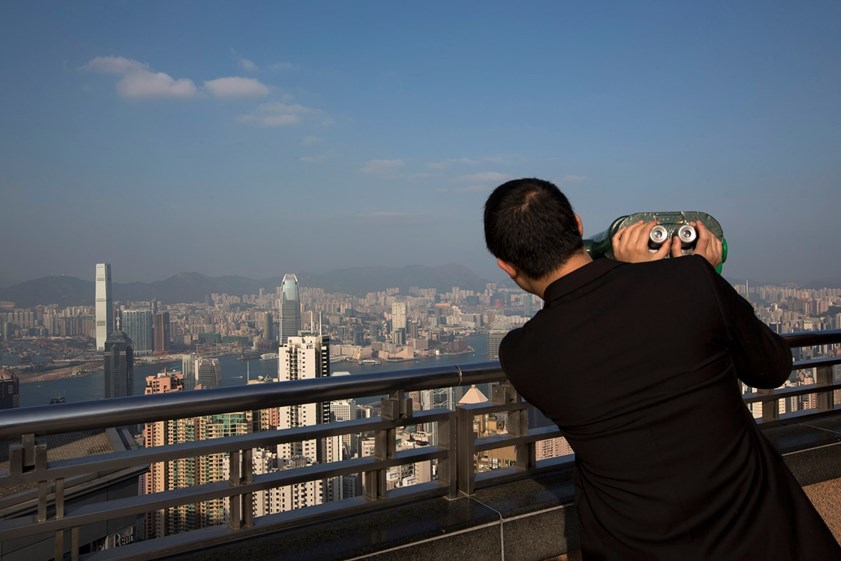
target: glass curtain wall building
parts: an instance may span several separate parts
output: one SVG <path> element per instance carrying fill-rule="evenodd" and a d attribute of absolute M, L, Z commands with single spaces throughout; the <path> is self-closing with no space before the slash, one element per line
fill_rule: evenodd
<path fill-rule="evenodd" d="M 285 274 L 282 280 L 281 287 L 279 327 L 279 345 L 282 346 L 288 341 L 289 337 L 298 336 L 301 329 L 301 311 L 298 282 L 297 277 L 293 274 Z"/>

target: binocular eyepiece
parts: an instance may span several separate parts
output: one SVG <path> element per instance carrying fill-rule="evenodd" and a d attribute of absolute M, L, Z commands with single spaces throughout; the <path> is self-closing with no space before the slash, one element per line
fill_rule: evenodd
<path fill-rule="evenodd" d="M 683 224 L 671 233 L 667 227 L 663 225 L 656 225 L 650 232 L 648 245 L 650 249 L 656 250 L 673 237 L 677 237 L 680 241 L 682 249 L 690 249 L 694 248 L 697 237 L 697 230 L 690 224 Z"/>
<path fill-rule="evenodd" d="M 713 235 L 722 241 L 722 264 L 727 258 L 728 248 L 720 223 L 713 217 L 707 213 L 695 211 L 675 211 L 657 212 L 645 211 L 622 216 L 614 220 L 606 230 L 583 240 L 586 251 L 594 258 L 613 257 L 611 239 L 622 228 L 638 222 L 657 222 L 649 234 L 648 248 L 654 253 L 665 244 L 670 243 L 673 238 L 677 238 L 680 242 L 682 252 L 686 254 L 691 253 L 695 248 L 698 237 L 697 231 L 691 223 L 700 221 Z M 721 263 L 717 269 L 721 272 Z"/>

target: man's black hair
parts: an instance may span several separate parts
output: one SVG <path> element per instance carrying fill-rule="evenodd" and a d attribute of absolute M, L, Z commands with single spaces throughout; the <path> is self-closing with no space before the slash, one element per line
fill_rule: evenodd
<path fill-rule="evenodd" d="M 535 279 L 543 278 L 564 264 L 572 254 L 583 247 L 575 215 L 566 196 L 551 182 L 534 178 L 525 178 L 507 182 L 496 188 L 486 202 L 484 212 L 484 228 L 487 248 L 496 257 L 513 265 L 529 277 Z"/>

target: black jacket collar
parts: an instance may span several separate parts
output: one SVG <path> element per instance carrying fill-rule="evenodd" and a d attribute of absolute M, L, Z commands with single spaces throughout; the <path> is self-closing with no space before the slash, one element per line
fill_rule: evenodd
<path fill-rule="evenodd" d="M 624 264 L 621 262 L 606 258 L 601 258 L 593 261 L 552 282 L 546 289 L 544 293 L 544 300 L 547 304 L 553 300 L 557 300 L 591 282 L 599 277 Z"/>

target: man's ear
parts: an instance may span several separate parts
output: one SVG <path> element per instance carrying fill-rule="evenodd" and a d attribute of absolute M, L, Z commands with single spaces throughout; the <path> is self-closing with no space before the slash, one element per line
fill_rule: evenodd
<path fill-rule="evenodd" d="M 575 214 L 575 216 L 578 228 L 579 234 L 582 238 L 583 236 L 583 231 L 584 233 L 583 227 L 583 223 L 579 215 Z"/>
<path fill-rule="evenodd" d="M 514 279 L 518 277 L 519 273 L 516 267 L 509 263 L 501 259 L 497 259 L 496 261 L 499 268 L 505 272 L 510 278 Z"/>

